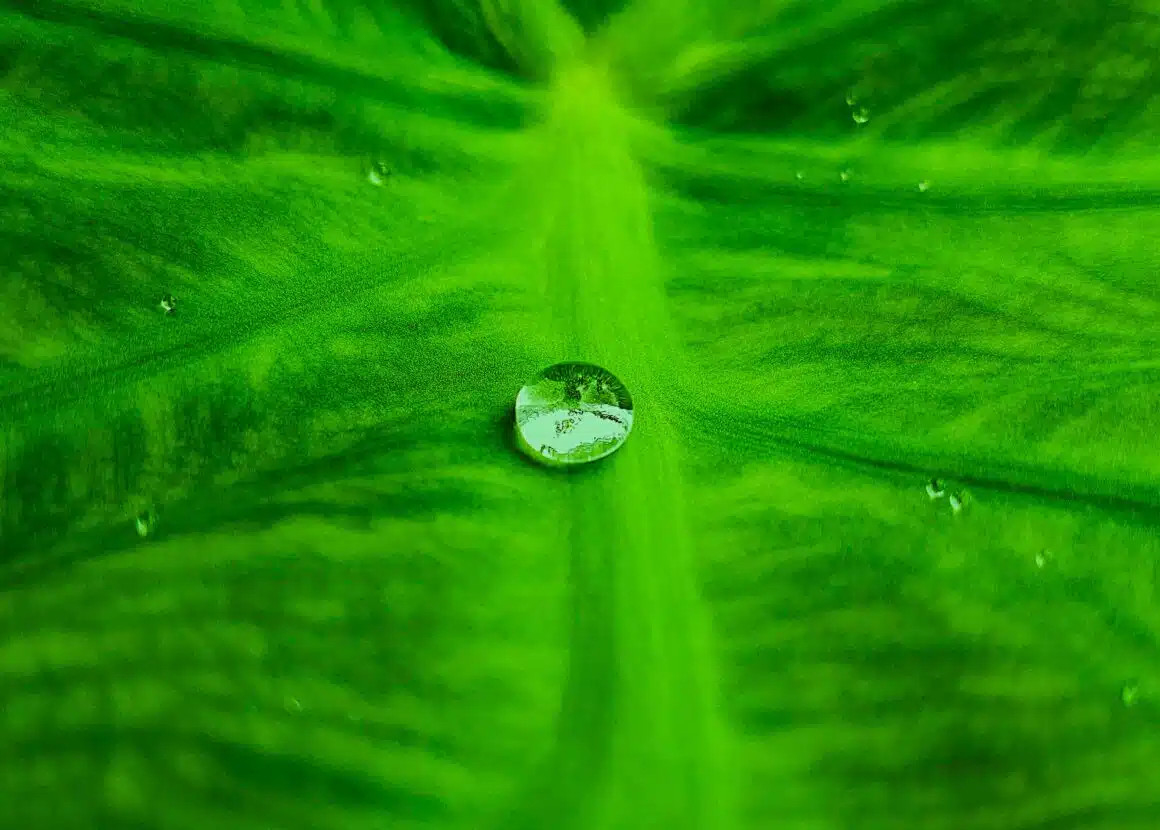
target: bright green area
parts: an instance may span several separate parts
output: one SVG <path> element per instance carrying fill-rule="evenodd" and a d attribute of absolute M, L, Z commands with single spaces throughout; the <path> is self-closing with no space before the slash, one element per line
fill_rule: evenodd
<path fill-rule="evenodd" d="M 1160 814 L 1160 159 L 1160 8 L 1155 3 L 905 2 L 765 2 L 469 0 L 28 3 L 0 2 L 0 828 L 619 830 L 1154 830 Z M 543 469 L 516 451 L 511 409 L 520 386 L 546 365 L 593 362 L 621 378 L 635 401 L 632 436 L 612 457 L 574 470 Z"/>

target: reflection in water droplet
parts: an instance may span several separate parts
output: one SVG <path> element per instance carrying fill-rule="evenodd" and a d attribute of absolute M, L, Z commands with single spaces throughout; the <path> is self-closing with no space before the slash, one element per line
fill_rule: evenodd
<path fill-rule="evenodd" d="M 852 112 L 852 117 L 855 122 L 859 124 L 867 123 L 869 119 L 869 111 L 864 107 L 860 107 Z"/>
<path fill-rule="evenodd" d="M 520 390 L 516 400 L 515 429 L 520 449 L 536 461 L 549 466 L 570 466 L 597 460 L 611 454 L 625 442 L 633 422 L 633 403 L 629 392 L 615 376 L 600 367 L 585 363 L 561 363 L 544 370 Z"/>

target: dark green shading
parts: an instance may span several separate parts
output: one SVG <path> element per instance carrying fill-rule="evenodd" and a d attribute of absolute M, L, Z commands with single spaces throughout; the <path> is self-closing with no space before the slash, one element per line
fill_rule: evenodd
<path fill-rule="evenodd" d="M 162 21 L 111 15 L 97 10 L 50 2 L 27 4 L 7 0 L 6 5 L 29 17 L 67 27 L 58 34 L 68 40 L 68 28 L 74 28 L 108 37 L 123 38 L 169 56 L 175 53 L 210 61 L 216 64 L 271 73 L 283 79 L 294 79 L 343 91 L 347 96 L 360 95 L 385 103 L 441 115 L 450 119 L 496 128 L 518 128 L 528 123 L 529 113 L 523 104 L 515 100 L 430 92 L 400 81 L 388 80 L 320 61 L 311 57 L 254 43 L 192 30 Z M 169 108 L 180 110 L 181 98 L 172 91 L 155 89 L 152 97 L 170 101 Z M 61 55 L 68 65 L 62 67 L 67 77 L 84 77 L 86 73 L 76 71 L 76 60 Z"/>
<path fill-rule="evenodd" d="M 10 458 L 3 482 L 2 502 L 5 509 L 0 512 L 0 565 L 7 565 L 31 549 L 47 546 L 67 532 L 68 528 L 79 519 L 88 506 L 89 499 L 86 495 L 74 496 L 68 491 L 67 474 L 73 468 L 80 449 L 76 441 L 60 436 L 46 436 L 28 441 L 16 458 Z"/>
<path fill-rule="evenodd" d="M 628 4 L 628 0 L 564 0 L 563 6 L 580 25 L 584 32 L 590 35 L 594 34 L 615 14 L 623 10 Z"/>
<path fill-rule="evenodd" d="M 1052 629 L 1069 629 L 1068 610 L 1100 614 L 1103 631 L 1129 654 L 1155 654 L 1155 637 L 1143 629 L 1126 632 L 1110 612 L 1117 603 L 1090 581 L 1061 582 L 1007 574 L 1008 579 L 960 582 L 961 574 L 941 574 L 931 565 L 931 539 L 924 531 L 868 526 L 865 520 L 784 515 L 775 508 L 746 523 L 751 538 L 770 541 L 747 560 L 706 573 L 706 592 L 720 602 L 722 634 L 730 656 L 730 686 L 739 691 L 756 682 L 771 690 L 766 698 L 731 705 L 746 734 L 776 736 L 818 728 L 831 735 L 806 771 L 841 826 L 858 826 L 866 816 L 881 812 L 911 827 L 940 823 L 954 815 L 962 828 L 1022 826 L 1013 816 L 1034 796 L 1059 786 L 1059 767 L 1075 763 L 1079 770 L 1147 742 L 1139 730 L 1149 715 L 1123 712 L 1104 677 L 1105 659 L 1053 638 Z M 1153 808 L 1144 791 L 1064 812 L 1033 827 L 1113 826 L 1111 816 L 1136 817 Z M 1046 671 L 1079 677 L 1084 693 L 1038 693 L 1029 699 L 970 689 L 972 680 L 988 688 L 1017 690 L 1023 675 Z M 776 632 L 782 619 L 798 622 L 773 647 L 748 640 L 752 631 Z M 788 541 L 815 549 L 808 558 L 779 555 L 778 546 Z M 961 613 L 964 601 L 982 614 L 964 629 Z M 979 803 L 1013 814 L 992 824 L 990 809 L 979 815 Z M 895 556 L 864 556 L 866 545 L 897 551 Z M 884 729 L 897 736 L 887 747 L 879 741 Z M 1084 825 L 1095 816 L 1109 823 Z M 1029 641 L 1025 627 L 1040 629 Z M 792 819 L 792 797 L 783 818 Z M 1059 616 L 1042 616 L 1049 607 Z"/>
<path fill-rule="evenodd" d="M 173 195 L 173 210 L 150 210 L 141 220 L 153 233 L 138 230 L 131 219 L 138 214 L 105 208 L 84 222 L 89 234 L 74 230 L 72 218 L 49 197 L 35 205 L 59 219 L 46 227 L 29 227 L 14 245 L 58 244 L 79 246 L 80 256 L 89 257 L 80 283 L 91 302 L 85 313 L 115 318 L 126 310 L 153 306 L 159 297 L 98 291 L 99 286 L 123 283 L 124 262 L 104 253 L 93 241 L 98 232 L 118 240 L 124 234 L 145 252 L 165 257 L 167 262 L 188 263 L 188 274 L 221 271 L 233 272 L 229 285 L 242 285 L 249 301 L 221 303 L 213 292 L 214 286 L 191 283 L 180 290 L 181 320 L 158 317 L 158 325 L 151 340 L 138 338 L 118 349 L 108 360 L 74 361 L 47 374 L 17 370 L 0 391 L 0 412 L 9 423 L 24 420 L 76 400 L 93 383 L 109 390 L 224 350 L 257 336 L 312 318 L 323 324 L 328 315 L 341 315 L 365 293 L 402 279 L 401 273 L 421 274 L 422 265 L 446 262 L 487 230 L 477 229 L 474 236 L 460 234 L 449 244 L 438 228 L 426 229 L 434 244 L 425 245 L 418 233 L 412 232 L 411 241 L 418 249 L 389 256 L 368 254 L 362 263 L 305 242 L 293 251 L 301 260 L 300 280 L 277 282 L 277 290 L 271 290 L 268 278 L 230 260 L 234 256 L 181 235 L 182 223 L 197 216 L 199 197 Z M 215 215 L 224 219 L 235 217 L 251 233 L 261 236 L 262 228 L 301 221 L 290 207 L 268 194 L 214 194 Z M 463 299 L 450 302 L 438 326 L 462 319 Z M 112 204 L 132 206 L 132 188 L 117 189 L 127 197 Z M 434 332 L 436 323 L 427 322 L 427 329 Z"/>
<path fill-rule="evenodd" d="M 677 423 L 689 442 L 717 441 L 718 467 L 723 459 L 751 464 L 760 459 L 791 457 L 799 460 L 820 459 L 854 470 L 876 470 L 908 475 L 921 482 L 934 469 L 962 484 L 979 490 L 1028 496 L 1054 504 L 1072 504 L 1106 511 L 1117 518 L 1138 524 L 1145 533 L 1160 525 L 1160 488 L 1136 489 L 1118 481 L 1053 466 L 1032 466 L 991 455 L 978 457 L 967 449 L 954 453 L 941 452 L 935 455 L 904 443 L 901 436 L 869 436 L 849 428 L 841 419 L 768 415 L 757 417 L 723 404 L 713 409 L 685 402 L 678 409 L 686 419 Z"/>
<path fill-rule="evenodd" d="M 1160 44 L 1160 21 L 1130 7 L 1087 0 L 1049 16 L 1037 4 L 984 2 L 961 7 L 923 0 L 892 4 L 810 41 L 771 56 L 696 92 L 675 120 L 683 125 L 716 132 L 797 134 L 824 141 L 847 137 L 857 130 L 845 98 L 851 87 L 859 90 L 857 105 L 869 108 L 876 135 L 895 141 L 937 140 L 1001 119 L 1006 122 L 997 142 L 1019 147 L 1053 132 L 1048 149 L 1057 152 L 1083 152 L 1098 146 L 1111 150 L 1126 133 L 1139 131 L 1138 119 L 1158 93 L 1147 73 L 1114 86 L 1114 95 L 1085 97 L 1083 81 L 1101 65 L 1123 57 L 1141 60 Z M 890 109 L 951 80 L 973 88 L 973 94 L 963 103 L 934 102 L 928 110 L 890 121 Z M 793 31 L 793 12 L 774 21 L 778 31 Z M 810 20 L 809 4 L 798 5 L 804 23 Z M 1091 32 L 1108 30 L 1117 35 L 1094 39 Z"/>
<path fill-rule="evenodd" d="M 856 188 L 819 189 L 815 186 L 798 183 L 787 175 L 784 181 L 773 180 L 767 175 L 738 168 L 722 174 L 696 174 L 670 166 L 656 165 L 650 175 L 657 186 L 694 203 L 730 206 L 739 210 L 758 203 L 766 210 L 781 205 L 792 208 L 874 214 L 882 210 L 928 213 L 944 216 L 976 217 L 1013 212 L 1028 214 L 1072 213 L 1101 210 L 1112 211 L 1160 208 L 1160 189 L 1113 184 L 1086 184 L 1015 189 L 1003 187 L 1000 183 L 981 182 L 970 191 L 950 194 L 928 193 L 919 198 L 913 187 L 880 187 L 860 185 Z"/>
<path fill-rule="evenodd" d="M 339 806 L 379 810 L 389 813 L 395 819 L 435 819 L 445 812 L 441 799 L 434 796 L 415 793 L 373 779 L 359 771 L 334 768 L 306 757 L 270 753 L 235 743 L 202 737 L 191 742 L 200 757 L 214 764 L 222 778 L 245 785 L 247 790 L 284 792 L 290 790 L 305 798 Z"/>
<path fill-rule="evenodd" d="M 119 506 L 132 496 L 150 499 L 173 485 L 193 490 L 180 504 L 161 505 L 158 534 L 209 532 L 226 526 L 251 532 L 293 517 L 312 515 L 366 528 L 372 520 L 443 512 L 471 512 L 482 506 L 479 496 L 468 485 L 451 482 L 384 493 L 374 476 L 402 474 L 409 469 L 409 452 L 456 442 L 468 447 L 456 456 L 463 463 L 488 458 L 495 448 L 472 439 L 472 423 L 433 415 L 438 423 L 392 422 L 387 414 L 382 432 L 330 435 L 337 449 L 308 451 L 312 418 L 377 401 L 388 413 L 402 377 L 411 384 L 408 393 L 430 401 L 467 388 L 470 364 L 447 364 L 441 352 L 426 352 L 423 360 L 404 350 L 337 359 L 320 356 L 316 368 L 289 378 L 276 374 L 270 390 L 258 393 L 241 380 L 225 377 L 198 387 L 175 386 L 174 424 L 180 443 L 172 458 L 151 460 L 166 465 L 165 477 L 140 484 L 145 442 L 143 415 L 133 410 L 117 415 L 107 428 L 115 435 L 116 483 L 95 486 L 79 501 L 69 494 L 65 482 L 78 471 L 101 473 L 86 455 L 86 433 L 65 428 L 45 435 L 9 460 L 1 538 L 5 555 L 0 566 L 0 589 L 28 583 L 70 566 L 100 550 L 111 554 L 138 541 L 130 522 L 74 533 L 75 522 L 93 505 Z M 443 299 L 411 322 L 426 337 L 437 338 L 473 325 L 487 310 L 487 288 Z M 369 336 L 386 344 L 398 339 L 406 320 L 400 315 L 383 317 L 369 308 L 365 322 L 345 323 L 343 331 Z M 279 499 L 320 481 L 348 482 L 353 498 L 345 502 Z M 234 470 L 244 474 L 225 500 L 211 485 L 217 475 Z M 259 458 L 246 445 L 246 433 L 277 435 L 276 443 L 261 449 Z M 107 414 L 81 407 L 78 422 L 107 420 Z M 162 371 L 162 366 L 136 366 L 146 376 Z M 179 351 L 171 357 L 179 362 L 190 356 Z"/>
<path fill-rule="evenodd" d="M 409 13 L 455 54 L 510 77 L 526 80 L 532 79 L 518 63 L 516 58 L 507 52 L 491 32 L 477 4 L 461 2 L 454 0 L 394 0 L 395 4 Z"/>

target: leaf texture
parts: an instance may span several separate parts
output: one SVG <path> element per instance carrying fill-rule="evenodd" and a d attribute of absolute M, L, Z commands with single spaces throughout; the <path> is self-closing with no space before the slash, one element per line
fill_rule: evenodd
<path fill-rule="evenodd" d="M 929 2 L 922 0 L 683 2 L 209 0 L 181 3 L 5 0 L 0 22 L 0 828 L 317 829 L 360 827 L 552 830 L 1151 830 L 1160 820 L 1160 565 L 1160 156 L 1160 8 L 1154 3 Z M 516 452 L 512 407 L 518 388 L 543 367 L 570 359 L 600 364 L 626 383 L 636 405 L 632 436 L 613 457 L 575 471 L 540 469 Z"/>

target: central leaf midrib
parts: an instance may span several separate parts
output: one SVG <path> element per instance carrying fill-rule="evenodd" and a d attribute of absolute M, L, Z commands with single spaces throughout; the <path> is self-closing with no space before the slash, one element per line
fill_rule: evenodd
<path fill-rule="evenodd" d="M 565 694 L 559 746 L 552 764 L 566 781 L 546 773 L 537 814 L 558 823 L 570 815 L 575 827 L 587 830 L 655 826 L 709 830 L 733 826 L 725 731 L 719 716 L 706 610 L 696 587 L 692 538 L 679 446 L 664 406 L 677 375 L 686 375 L 664 290 L 663 271 L 652 235 L 652 219 L 645 177 L 632 151 L 633 117 L 618 105 L 611 85 L 597 67 L 585 66 L 560 75 L 554 89 L 553 106 L 539 130 L 537 169 L 529 178 L 528 203 L 538 205 L 541 295 L 546 302 L 541 321 L 556 332 L 562 358 L 595 362 L 627 383 L 637 405 L 634 429 L 625 448 L 592 474 L 576 476 L 569 487 L 573 602 L 572 669 Z"/>

